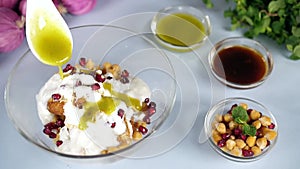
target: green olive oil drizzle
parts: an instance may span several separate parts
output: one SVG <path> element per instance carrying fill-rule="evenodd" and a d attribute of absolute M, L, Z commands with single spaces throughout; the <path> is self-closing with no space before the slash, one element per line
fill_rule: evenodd
<path fill-rule="evenodd" d="M 102 96 L 100 100 L 96 102 L 87 102 L 83 105 L 84 109 L 85 110 L 83 115 L 81 116 L 79 124 L 79 129 L 84 130 L 88 128 L 88 124 L 86 123 L 90 122 L 95 123 L 96 121 L 96 116 L 100 113 L 102 112 L 106 114 L 106 115 L 110 115 L 114 112 L 116 108 L 120 103 L 120 101 L 123 101 L 128 107 L 132 107 L 133 108 L 137 111 L 141 111 L 142 107 L 139 100 L 135 98 L 133 98 L 125 94 L 114 91 L 112 85 L 109 83 L 103 83 L 103 87 L 111 93 L 112 97 L 104 96 Z"/>

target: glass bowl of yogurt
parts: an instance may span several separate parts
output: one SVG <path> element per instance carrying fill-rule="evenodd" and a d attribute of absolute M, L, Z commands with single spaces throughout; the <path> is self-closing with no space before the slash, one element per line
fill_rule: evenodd
<path fill-rule="evenodd" d="M 71 159 L 104 159 L 104 161 L 126 157 L 127 153 L 132 153 L 133 148 L 148 139 L 163 123 L 172 109 L 175 99 L 176 88 L 175 75 L 172 65 L 165 53 L 152 42 L 143 35 L 123 28 L 106 25 L 88 25 L 76 27 L 71 29 L 74 42 L 72 59 L 63 68 L 63 78 L 59 75 L 56 67 L 48 66 L 38 61 L 29 50 L 21 57 L 14 67 L 9 77 L 5 91 L 5 102 L 8 115 L 18 132 L 28 141 L 52 154 Z"/>

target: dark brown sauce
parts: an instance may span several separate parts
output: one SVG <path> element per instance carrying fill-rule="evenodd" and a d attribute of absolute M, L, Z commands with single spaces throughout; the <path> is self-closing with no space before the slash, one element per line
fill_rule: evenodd
<path fill-rule="evenodd" d="M 217 55 L 213 61 L 213 66 L 216 74 L 225 79 L 229 82 L 242 85 L 246 85 L 254 83 L 259 81 L 266 75 L 267 69 L 266 62 L 263 57 L 260 53 L 252 49 L 246 47 L 240 46 L 235 46 L 223 49 Z"/>

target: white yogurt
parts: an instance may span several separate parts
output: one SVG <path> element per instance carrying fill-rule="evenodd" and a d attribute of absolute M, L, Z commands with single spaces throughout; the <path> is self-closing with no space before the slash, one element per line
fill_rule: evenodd
<path fill-rule="evenodd" d="M 86 99 L 87 102 L 97 102 L 104 96 L 112 96 L 109 91 L 104 89 L 103 84 L 96 81 L 91 75 L 85 74 L 75 74 L 66 77 L 62 80 L 58 74 L 53 75 L 44 85 L 36 96 L 38 112 L 40 118 L 43 124 L 46 124 L 52 121 L 54 116 L 47 108 L 47 103 L 52 94 L 59 93 L 66 102 L 64 106 L 65 126 L 60 131 L 59 136 L 59 140 L 63 141 L 62 145 L 56 147 L 57 151 L 69 154 L 84 155 L 93 155 L 98 154 L 103 150 L 109 147 L 116 146 L 120 144 L 117 138 L 127 130 L 132 134 L 133 130 L 129 121 L 137 112 L 121 101 L 113 112 L 108 115 L 103 112 L 99 112 L 96 118 L 96 122 L 94 123 L 87 122 L 88 127 L 85 131 L 78 128 L 81 116 L 83 115 L 85 110 L 77 107 L 73 104 L 74 100 L 82 97 Z M 114 91 L 122 93 L 137 99 L 142 103 L 146 98 L 150 98 L 151 92 L 146 83 L 140 79 L 136 78 L 130 79 L 130 83 L 126 84 L 121 83 L 119 80 L 112 79 L 110 80 L 106 79 L 105 83 L 111 83 Z M 92 90 L 91 85 L 96 83 L 100 84 L 100 89 L 96 90 Z M 124 109 L 125 115 L 122 119 L 118 114 L 118 109 Z M 113 127 L 111 127 L 113 123 L 117 124 Z M 78 86 L 79 80 L 81 84 Z M 127 120 L 123 120 L 125 116 Z M 142 118 L 140 115 L 138 118 Z"/>

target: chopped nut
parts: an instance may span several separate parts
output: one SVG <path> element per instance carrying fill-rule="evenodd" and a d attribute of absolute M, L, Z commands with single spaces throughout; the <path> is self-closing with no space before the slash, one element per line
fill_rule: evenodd
<path fill-rule="evenodd" d="M 75 106 L 79 108 L 82 108 L 83 105 L 86 101 L 87 100 L 83 97 L 78 99 L 75 101 Z"/>
<path fill-rule="evenodd" d="M 47 103 L 47 107 L 48 111 L 56 115 L 59 115 L 60 116 L 64 114 L 64 108 L 65 102 L 61 101 L 53 101 L 51 98 Z"/>
<path fill-rule="evenodd" d="M 137 131 L 134 131 L 132 137 L 135 141 L 137 141 L 141 139 L 142 139 L 142 135 L 141 132 Z"/>
<path fill-rule="evenodd" d="M 256 140 L 256 136 L 249 136 L 246 140 L 246 142 L 249 147 L 253 147 L 255 144 Z"/>
<path fill-rule="evenodd" d="M 221 134 L 227 133 L 226 132 L 226 127 L 224 123 L 218 123 L 216 127 L 217 131 Z"/>
<path fill-rule="evenodd" d="M 88 59 L 85 66 L 87 69 L 93 70 L 94 66 L 94 61 L 93 63 L 92 59 Z"/>

